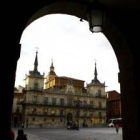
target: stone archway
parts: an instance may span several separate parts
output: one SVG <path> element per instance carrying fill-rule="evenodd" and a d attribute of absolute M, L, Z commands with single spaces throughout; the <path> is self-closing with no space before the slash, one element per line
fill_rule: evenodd
<path fill-rule="evenodd" d="M 138 79 L 139 72 L 139 68 L 137 68 L 138 64 L 139 56 L 137 55 L 138 53 L 136 48 L 132 47 L 138 43 L 139 43 L 138 38 L 139 37 L 133 37 L 133 35 L 127 35 L 128 31 L 122 27 L 124 27 L 129 25 L 134 26 L 136 24 L 131 22 L 126 25 L 124 20 L 122 16 L 121 19 L 118 19 L 116 16 L 122 13 L 117 14 L 118 10 L 116 13 L 117 13 L 114 18 L 116 18 L 116 20 L 120 20 L 123 24 L 124 25 L 118 24 L 116 24 L 111 16 L 106 20 L 104 33 L 106 37 L 107 37 L 113 48 L 117 58 L 120 70 L 119 79 L 121 87 L 122 99 L 122 114 L 123 120 L 125 120 L 123 123 L 123 132 L 124 130 L 123 136 L 124 140 L 128 140 L 132 139 L 134 140 L 138 140 L 140 137 L 138 130 L 139 126 L 138 127 L 139 121 L 139 111 L 138 107 L 139 97 L 138 92 L 139 94 L 139 77 Z M 19 40 L 23 30 L 25 29 L 25 27 L 35 20 L 44 15 L 51 14 L 59 13 L 73 15 L 82 18 L 86 20 L 86 11 L 88 6 L 87 3 L 83 3 L 65 2 L 64 1 L 60 2 L 50 1 L 47 6 L 37 12 L 36 13 L 36 8 L 27 8 L 26 12 L 29 12 L 29 14 L 24 13 L 24 17 L 21 13 L 21 17 L 20 19 L 15 16 L 16 21 L 13 29 L 17 29 L 17 31 L 14 30 L 16 35 L 12 38 L 13 40 L 12 45 L 9 41 L 9 45 L 15 46 L 7 55 L 13 59 L 8 60 L 7 64 L 11 63 L 12 67 L 8 67 L 7 77 L 8 81 L 7 83 L 7 80 L 3 81 L 5 86 L 6 84 L 7 86 L 5 93 L 9 93 L 5 95 L 6 104 L 7 103 L 11 105 L 6 108 L 6 110 L 10 111 L 7 113 L 7 112 L 4 114 L 8 114 L 9 117 L 7 117 L 8 123 L 8 128 L 10 128 L 10 118 L 13 95 L 14 94 L 12 94 L 15 77 L 15 73 L 17 61 L 19 57 L 20 49 L 20 45 L 18 45 Z M 109 10 L 111 11 L 106 11 L 107 15 L 113 15 L 114 14 L 112 9 Z M 38 4 L 37 8 L 39 9 L 46 4 Z M 135 33 L 135 31 L 130 31 L 131 33 Z M 135 14 L 133 17 L 137 17 Z M 136 25 L 139 25 L 137 21 Z M 139 29 L 139 26 L 137 26 L 137 29 Z M 20 9 L 24 11 L 26 10 Z M 17 10 L 19 10 L 18 7 Z M 25 6 L 24 9 L 26 9 Z M 127 10 L 126 13 L 128 12 Z M 14 56 L 12 55 L 15 54 Z"/>
<path fill-rule="evenodd" d="M 104 11 L 106 12 L 105 15 L 106 15 L 104 25 L 104 30 L 103 32 L 104 34 L 108 39 L 111 44 L 114 51 L 116 55 L 118 61 L 120 72 L 118 75 L 118 80 L 120 83 L 121 88 L 122 110 L 122 115 L 123 121 L 124 119 L 126 123 L 123 124 L 123 130 L 128 131 L 132 128 L 132 125 L 128 123 L 130 120 L 135 124 L 136 128 L 133 127 L 133 130 L 130 131 L 135 131 L 137 134 L 137 122 L 138 120 L 132 118 L 136 118 L 138 117 L 133 115 L 136 114 L 137 114 L 137 110 L 129 112 L 128 107 L 132 109 L 137 107 L 137 103 L 133 99 L 135 95 L 135 88 L 134 90 L 135 85 L 134 81 L 132 79 L 134 78 L 133 75 L 133 56 L 129 48 L 129 45 L 127 40 L 122 32 L 118 27 L 112 18 L 109 16 L 108 11 Z M 87 20 L 87 13 L 88 5 L 82 3 L 68 2 L 56 2 L 44 7 L 33 15 L 28 22 L 27 25 L 31 24 L 33 21 L 45 15 L 51 14 L 55 14 L 59 13 L 64 14 L 73 15 L 83 19 Z M 129 101 L 133 102 L 133 105 L 129 103 L 131 102 Z M 127 96 L 129 93 L 129 97 Z M 127 138 L 129 137 L 128 135 Z M 127 122 L 127 126 L 126 124 Z"/>

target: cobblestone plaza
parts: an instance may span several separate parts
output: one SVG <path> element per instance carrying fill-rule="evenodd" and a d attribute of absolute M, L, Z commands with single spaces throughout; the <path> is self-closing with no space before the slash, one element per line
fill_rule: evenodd
<path fill-rule="evenodd" d="M 74 130 L 60 129 L 40 129 L 36 128 L 30 129 L 32 128 L 24 128 L 24 133 L 28 135 L 27 136 L 28 140 L 122 140 L 122 128 L 119 129 L 119 133 L 117 135 L 115 128 L 103 128 L 97 127 L 99 128 L 80 128 L 80 130 Z M 18 128 L 14 128 L 15 135 L 17 138 L 17 132 Z"/>

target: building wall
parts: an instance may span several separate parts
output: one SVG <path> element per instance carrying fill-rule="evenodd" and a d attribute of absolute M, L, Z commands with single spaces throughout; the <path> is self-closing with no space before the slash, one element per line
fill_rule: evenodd
<path fill-rule="evenodd" d="M 66 93 L 62 94 L 61 93 L 45 92 L 31 92 L 27 91 L 25 95 L 26 96 L 26 100 L 23 105 L 24 106 L 25 106 L 24 120 L 25 124 L 28 117 L 28 126 L 31 127 L 39 127 L 41 123 L 43 127 L 50 127 L 48 126 L 55 127 L 65 127 L 65 124 L 67 120 L 67 114 L 70 113 L 73 115 L 73 121 L 79 120 L 80 125 L 81 127 L 85 119 L 88 126 L 100 125 L 99 124 L 105 125 L 106 121 L 106 98 L 96 98 L 94 97 L 90 94 L 85 93 L 77 95 L 67 95 Z M 82 101 L 80 107 L 77 107 L 75 102 L 78 100 Z M 44 97 L 48 97 L 48 102 L 46 105 L 44 102 Z M 61 105 L 60 103 L 60 99 L 64 99 L 64 105 Z M 34 102 L 33 97 L 36 96 L 37 96 L 37 100 L 38 101 Z M 56 100 L 56 104 L 53 104 L 53 103 L 52 99 L 55 98 Z M 72 101 L 72 104 L 67 104 L 69 103 L 69 99 L 73 100 Z M 79 111 L 79 116 L 80 117 L 76 116 L 76 112 Z M 90 105 L 90 101 L 93 101 L 93 105 Z M 99 106 L 99 102 L 103 103 L 102 104 L 102 106 Z M 63 114 L 60 114 L 61 110 L 63 110 Z M 36 110 L 34 114 L 33 112 L 34 108 Z M 53 114 L 53 111 L 55 111 L 55 114 Z M 86 104 L 84 103 L 86 100 Z M 101 116 L 100 114 L 99 112 L 101 112 Z M 85 115 L 86 112 L 86 117 Z"/>
<path fill-rule="evenodd" d="M 57 87 L 61 88 L 67 85 L 72 80 L 72 83 L 75 89 L 76 90 L 80 92 L 82 92 L 82 91 L 84 87 L 84 81 L 80 80 L 73 79 L 74 78 L 64 77 L 60 77 L 49 75 L 48 75 L 47 79 L 50 79 L 46 81 L 45 85 L 46 89 L 53 88 L 57 86 Z"/>
<path fill-rule="evenodd" d="M 87 92 L 88 92 L 94 95 L 95 97 L 98 93 L 98 91 L 101 91 L 101 95 L 104 96 L 106 96 L 105 87 L 100 85 L 96 85 L 98 86 L 90 86 L 87 88 Z"/>
<path fill-rule="evenodd" d="M 35 89 L 35 88 L 34 84 L 37 83 L 38 85 L 38 89 L 40 89 L 40 90 L 44 88 L 44 78 L 40 78 L 36 77 L 38 78 L 34 77 L 31 77 L 27 76 L 25 81 L 25 85 L 27 89 L 28 90 L 33 89 L 31 90 Z"/>
<path fill-rule="evenodd" d="M 121 106 L 121 94 L 114 90 L 112 91 L 110 91 L 106 92 L 107 104 L 107 122 L 109 119 L 116 118 L 121 118 L 122 117 Z"/>
<path fill-rule="evenodd" d="M 11 122 L 12 126 L 19 127 L 17 126 L 21 125 L 22 117 L 22 109 L 23 109 L 21 104 L 20 103 L 23 99 L 23 94 L 21 88 L 20 90 L 16 89 L 15 88 L 14 93 L 13 103 L 12 112 L 11 120 L 12 124 Z"/>

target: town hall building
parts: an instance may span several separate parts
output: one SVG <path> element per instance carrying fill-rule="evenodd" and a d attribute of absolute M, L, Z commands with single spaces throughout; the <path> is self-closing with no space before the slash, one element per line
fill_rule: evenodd
<path fill-rule="evenodd" d="M 84 83 L 85 81 L 65 76 L 59 76 L 56 74 L 53 62 L 50 67 L 50 71 L 46 77 L 44 73 L 42 75 L 38 70 L 38 52 L 36 52 L 35 60 L 34 65 L 34 69 L 27 74 L 25 78 L 25 88 L 23 91 L 23 100 L 21 101 L 22 107 L 22 121 L 26 127 L 61 127 L 65 127 L 67 121 L 71 121 L 73 123 L 78 122 L 80 127 L 91 127 L 99 125 L 106 125 L 106 102 L 105 83 L 102 83 L 98 80 L 96 62 L 95 65 L 94 77 L 91 81 L 91 83 L 84 87 Z"/>

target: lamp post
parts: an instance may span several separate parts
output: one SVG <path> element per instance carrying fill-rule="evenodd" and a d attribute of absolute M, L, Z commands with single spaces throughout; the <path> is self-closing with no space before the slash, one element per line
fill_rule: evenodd
<path fill-rule="evenodd" d="M 103 28 L 103 22 L 104 16 L 103 7 L 99 2 L 98 0 L 94 0 L 92 4 L 89 6 L 87 14 L 87 18 L 89 23 L 89 29 L 92 33 L 95 32 L 95 33 L 102 32 Z"/>

